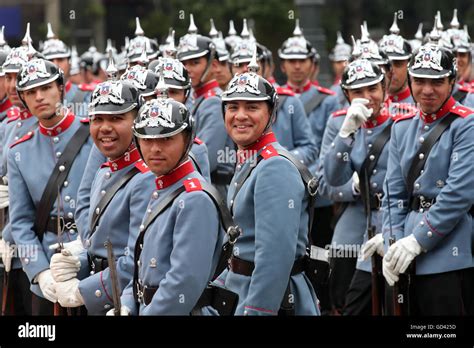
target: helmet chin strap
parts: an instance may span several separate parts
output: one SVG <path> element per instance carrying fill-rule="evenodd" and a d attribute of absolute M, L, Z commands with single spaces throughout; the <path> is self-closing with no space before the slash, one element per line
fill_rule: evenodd
<path fill-rule="evenodd" d="M 203 75 L 201 76 L 200 81 L 199 87 L 203 85 L 205 80 L 211 69 L 211 66 L 214 59 L 215 53 L 215 48 L 212 44 L 210 47 L 210 51 L 208 57 L 206 68 L 204 71 Z"/>

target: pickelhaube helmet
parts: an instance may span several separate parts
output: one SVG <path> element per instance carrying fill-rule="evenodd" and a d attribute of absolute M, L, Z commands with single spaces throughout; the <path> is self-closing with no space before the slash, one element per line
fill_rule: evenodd
<path fill-rule="evenodd" d="M 197 34 L 198 30 L 194 22 L 194 18 L 192 14 L 190 16 L 190 25 L 188 29 L 188 34 L 187 34 L 180 38 L 179 43 L 177 50 L 177 58 L 181 61 L 207 56 L 208 60 L 212 60 L 215 55 L 215 45 L 209 37 L 204 36 Z"/>
<path fill-rule="evenodd" d="M 167 57 L 161 57 L 149 64 L 148 68 L 156 74 L 158 75 L 162 68 L 164 79 L 165 85 L 169 88 L 189 90 L 191 85 L 188 73 L 183 64 L 179 60 Z"/>
<path fill-rule="evenodd" d="M 249 63 L 251 60 L 254 52 L 257 46 L 257 43 L 248 39 L 243 39 L 235 45 L 230 56 L 230 63 L 237 65 L 243 63 Z M 258 52 L 258 47 L 257 50 Z"/>
<path fill-rule="evenodd" d="M 353 58 L 366 59 L 378 65 L 385 65 L 389 64 L 389 60 L 387 55 L 380 51 L 378 46 L 376 42 L 370 39 L 368 31 L 366 25 L 361 25 L 361 39 L 356 43 L 359 54 L 358 56 Z"/>
<path fill-rule="evenodd" d="M 24 63 L 17 77 L 16 87 L 17 91 L 25 91 L 40 86 L 45 85 L 57 80 L 59 85 L 64 85 L 64 73 L 56 64 L 44 59 L 34 59 Z"/>
<path fill-rule="evenodd" d="M 1 26 L 0 31 L 0 51 L 3 51 L 7 53 L 11 50 L 11 48 L 7 43 L 5 39 L 4 32 L 4 30 L 5 26 Z"/>
<path fill-rule="evenodd" d="M 185 105 L 168 97 L 167 89 L 162 72 L 160 75 L 157 87 L 157 98 L 148 101 L 140 107 L 136 118 L 133 125 L 133 133 L 138 138 L 152 139 L 169 137 L 180 133 L 187 130 L 191 135 L 185 154 L 188 153 L 192 145 L 192 139 L 194 139 L 194 123 L 193 119 Z"/>
<path fill-rule="evenodd" d="M 317 53 L 310 42 L 304 38 L 303 33 L 299 25 L 299 19 L 296 19 L 295 28 L 293 32 L 293 37 L 288 38 L 287 40 L 283 42 L 282 47 L 278 50 L 278 54 L 281 59 L 300 59 L 313 58 Z"/>
<path fill-rule="evenodd" d="M 414 54 L 411 59 L 408 66 L 408 72 L 410 76 L 421 78 L 430 78 L 434 79 L 448 77 L 451 79 L 456 77 L 456 67 L 455 58 L 453 54 L 450 50 L 432 43 L 427 43 L 419 48 Z"/>
<path fill-rule="evenodd" d="M 132 110 L 138 107 L 138 99 L 139 93 L 137 88 L 132 84 L 128 82 L 119 80 L 118 81 L 108 80 L 97 85 L 92 94 L 89 106 L 89 115 L 91 116 L 99 114 L 122 114 Z"/>
<path fill-rule="evenodd" d="M 71 52 L 65 43 L 57 38 L 53 31 L 50 23 L 47 23 L 48 30 L 47 35 L 47 39 L 44 43 L 43 47 L 42 52 L 46 59 L 51 60 L 57 58 L 71 58 Z"/>
<path fill-rule="evenodd" d="M 8 55 L 7 51 L 3 50 L 0 50 L 0 77 L 4 76 L 5 74 L 3 70 L 3 65 Z"/>
<path fill-rule="evenodd" d="M 158 45 L 156 41 L 145 36 L 143 29 L 141 28 L 140 21 L 138 17 L 136 17 L 136 26 L 135 37 L 129 41 L 127 49 L 127 58 L 129 63 L 133 63 L 138 62 L 141 58 L 143 52 L 146 52 L 147 59 L 150 60 L 155 59 L 159 53 L 159 49 Z"/>
<path fill-rule="evenodd" d="M 139 95 L 145 97 L 154 95 L 156 86 L 158 82 L 158 75 L 151 71 L 139 65 L 136 65 L 126 70 L 124 74 L 119 79 L 131 83 L 138 89 Z"/>
<path fill-rule="evenodd" d="M 227 49 L 226 44 L 224 40 L 222 32 L 219 32 L 217 37 L 212 39 L 215 45 L 216 49 L 216 53 L 217 57 L 220 62 L 228 61 L 229 59 L 229 52 Z"/>
<path fill-rule="evenodd" d="M 30 57 L 28 47 L 24 46 L 16 47 L 11 50 L 8 54 L 2 67 L 3 73 L 19 73 L 23 65 L 29 61 Z"/>
<path fill-rule="evenodd" d="M 392 25 L 389 30 L 390 30 L 390 35 L 384 35 L 379 43 L 379 47 L 381 51 L 385 52 L 390 60 L 408 60 L 411 56 L 412 51 L 410 45 L 399 33 L 400 31 L 397 24 L 397 11 L 394 14 L 394 20 Z"/>
<path fill-rule="evenodd" d="M 231 49 L 242 39 L 241 37 L 237 35 L 237 33 L 235 29 L 233 20 L 230 20 L 229 23 L 229 29 L 227 37 L 224 39 L 227 46 Z"/>
<path fill-rule="evenodd" d="M 167 57 L 176 58 L 177 54 L 177 49 L 175 45 L 175 32 L 172 27 L 170 28 L 168 36 L 164 44 L 160 46 L 160 52 L 163 57 Z"/>
<path fill-rule="evenodd" d="M 443 31 L 443 25 L 441 21 L 441 16 L 440 11 L 437 11 L 437 13 L 435 17 L 434 22 L 433 28 L 429 35 L 428 39 L 430 43 L 436 44 L 440 46 L 448 49 L 452 49 L 453 47 L 451 40 L 450 34 L 446 31 Z"/>
<path fill-rule="evenodd" d="M 337 39 L 336 44 L 333 49 L 329 56 L 329 59 L 334 62 L 346 61 L 349 60 L 351 53 L 351 46 L 346 43 L 345 43 L 340 31 L 338 31 L 337 34 Z"/>
<path fill-rule="evenodd" d="M 410 40 L 409 42 L 411 46 L 413 52 L 419 48 L 420 46 L 421 48 L 423 38 L 423 34 L 422 29 L 423 31 L 423 23 L 419 23 L 419 25 L 417 31 L 414 36 L 414 39 Z"/>
<path fill-rule="evenodd" d="M 76 46 L 73 45 L 71 49 L 71 66 L 69 74 L 72 76 L 80 73 L 80 59 L 77 51 Z"/>
<path fill-rule="evenodd" d="M 99 70 L 99 63 L 103 56 L 102 54 L 98 52 L 96 47 L 92 44 L 87 51 L 83 53 L 80 57 L 80 68 L 83 69 L 92 71 L 93 74 L 97 74 Z"/>
<path fill-rule="evenodd" d="M 366 59 L 361 58 L 353 61 L 346 66 L 343 73 L 341 81 L 341 87 L 345 90 L 351 90 L 373 85 L 374 85 L 384 80 L 385 75 L 383 69 L 377 64 Z"/>

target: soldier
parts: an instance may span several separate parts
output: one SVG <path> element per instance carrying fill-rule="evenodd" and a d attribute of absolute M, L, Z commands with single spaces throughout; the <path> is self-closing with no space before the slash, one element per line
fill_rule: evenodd
<path fill-rule="evenodd" d="M 212 66 L 218 64 L 215 53 L 216 49 L 214 44 L 210 38 L 197 34 L 197 29 L 191 14 L 188 34 L 180 38 L 177 57 L 184 65 L 190 77 L 193 90 L 193 105 L 190 111 L 193 116 L 196 120 L 196 135 L 203 140 L 208 148 L 211 177 L 212 183 L 216 185 L 222 192 L 226 191 L 226 187 L 231 180 L 233 171 L 232 166 L 222 155 L 234 149 L 234 145 L 226 133 L 222 117 L 221 103 L 220 98 L 221 91 L 212 73 Z"/>
<path fill-rule="evenodd" d="M 132 126 L 138 110 L 138 89 L 126 81 L 108 81 L 98 85 L 94 92 L 89 113 L 91 135 L 96 146 L 108 160 L 96 174 L 91 190 L 89 217 L 83 233 L 85 250 L 79 257 L 60 253 L 53 255 L 50 266 L 53 277 L 57 282 L 56 291 L 59 303 L 64 307 L 77 307 L 84 304 L 90 315 L 104 315 L 113 305 L 110 299 L 113 287 L 104 243 L 108 240 L 112 243 L 117 266 L 118 286 L 120 293 L 133 277 L 133 252 L 140 224 L 146 209 L 147 202 L 144 198 L 150 196 L 153 190 L 153 177 L 142 160 L 133 140 Z M 107 94 L 103 91 L 115 91 L 120 90 L 123 103 L 117 105 L 114 94 Z"/>
<path fill-rule="evenodd" d="M 366 260 L 375 252 L 367 246 L 375 243 L 378 254 L 382 253 L 381 247 L 381 198 L 388 154 L 388 148 L 386 144 L 389 140 L 393 120 L 384 102 L 386 93 L 383 69 L 365 59 L 357 59 L 349 64 L 344 72 L 341 84 L 350 104 L 346 112 L 339 112 L 333 116 L 342 119 L 342 124 L 338 133 L 324 156 L 324 181 L 333 186 L 342 186 L 347 189 L 347 183 L 351 181 L 351 192 L 339 190 L 341 196 L 345 195 L 346 207 L 338 221 L 332 244 L 335 249 L 331 252 L 339 252 L 338 247 L 344 252 L 341 257 L 350 256 L 346 261 L 340 261 L 338 254 L 333 254 L 333 263 L 338 269 L 339 274 L 334 276 L 347 291 L 345 306 L 341 308 L 340 297 L 336 299 L 337 310 L 346 315 L 370 315 L 372 307 L 370 298 L 372 285 L 371 276 L 371 260 Z M 370 237 L 369 243 L 362 250 L 362 257 L 358 260 L 355 272 L 349 285 L 348 280 L 362 240 L 367 241 Z M 376 227 L 376 236 L 367 236 L 368 225 Z M 366 221 L 371 215 L 371 221 Z"/>
<path fill-rule="evenodd" d="M 61 243 L 76 238 L 74 215 L 77 191 L 92 143 L 89 137 L 88 123 L 80 120 L 65 108 L 59 106 L 64 96 L 64 79 L 62 71 L 51 62 L 41 59 L 33 59 L 23 66 L 17 78 L 17 88 L 20 98 L 31 112 L 38 118 L 39 126 L 11 145 L 8 154 L 8 178 L 10 195 L 14 195 L 15 199 L 10 202 L 11 233 L 17 247 L 25 250 L 21 257 L 21 262 L 30 282 L 33 294 L 33 314 L 53 314 L 53 303 L 57 301 L 55 286 L 49 267 L 50 258 L 53 252 L 47 247 L 57 241 Z"/>
<path fill-rule="evenodd" d="M 205 183 L 204 179 L 194 168 L 188 156 L 194 138 L 193 119 L 184 105 L 166 97 L 166 88 L 160 88 L 161 92 L 158 98 L 148 102 L 141 107 L 133 126 L 133 130 L 138 147 L 145 162 L 155 176 L 156 186 L 151 196 L 135 247 L 134 256 L 135 267 L 133 280 L 128 284 L 121 297 L 121 315 L 180 315 L 199 314 L 200 310 L 195 306 L 214 273 L 220 253 L 223 233 L 219 223 L 219 214 L 213 201 L 203 190 Z M 108 314 L 113 315 L 113 309 Z"/>
<path fill-rule="evenodd" d="M 135 38 L 130 40 L 128 46 L 126 47 L 127 51 L 126 55 L 129 67 L 139 64 L 143 65 L 143 53 L 145 53 L 145 57 L 150 61 L 158 57 L 159 51 L 158 44 L 153 40 L 145 36 L 143 29 L 141 28 L 140 21 L 138 17 L 136 17 L 136 23 Z"/>
<path fill-rule="evenodd" d="M 65 104 L 73 110 L 76 116 L 83 117 L 87 117 L 87 107 L 93 87 L 86 84 L 74 84 L 70 81 L 71 61 L 71 51 L 63 41 L 59 40 L 53 31 L 50 23 L 48 23 L 48 28 L 47 39 L 44 43 L 42 53 L 46 59 L 52 62 L 62 69 L 64 73 L 66 83 L 65 86 Z"/>
<path fill-rule="evenodd" d="M 6 93 L 5 86 L 5 73 L 2 67 L 6 59 L 8 54 L 12 50 L 6 43 L 4 39 L 4 26 L 2 26 L 0 33 L 0 122 L 3 122 L 6 116 L 6 112 L 12 105 Z"/>
<path fill-rule="evenodd" d="M 91 45 L 87 51 L 83 53 L 80 57 L 80 67 L 81 75 L 83 83 L 89 85 L 91 89 L 95 89 L 96 85 L 102 81 L 98 77 L 100 67 L 99 66 L 99 62 L 102 58 L 102 54 L 100 54 L 95 46 Z"/>
<path fill-rule="evenodd" d="M 408 85 L 408 73 L 407 75 L 408 63 L 412 52 L 410 44 L 403 37 L 399 35 L 400 30 L 397 24 L 397 12 L 395 12 L 393 24 L 390 28 L 390 35 L 385 35 L 379 43 L 380 50 L 387 54 L 391 64 L 389 85 L 388 90 L 388 97 L 390 102 L 414 104 L 413 102 Z"/>
<path fill-rule="evenodd" d="M 412 57 L 409 65 L 410 85 L 413 97 L 421 108 L 415 116 L 401 118 L 393 127 L 387 171 L 387 189 L 390 194 L 390 202 L 384 197 L 383 208 L 391 207 L 391 214 L 383 215 L 383 226 L 384 240 L 388 240 L 390 228 L 397 241 L 389 247 L 383 259 L 383 274 L 389 285 L 393 286 L 403 272 L 411 270 L 412 297 L 408 299 L 412 306 L 410 315 L 452 315 L 473 314 L 473 295 L 472 223 L 469 211 L 473 202 L 474 188 L 472 177 L 473 165 L 473 111 L 457 103 L 452 97 L 456 74 L 454 55 L 447 49 L 431 44 L 426 44 Z"/>
<path fill-rule="evenodd" d="M 346 100 L 343 92 L 340 86 L 340 82 L 342 75 L 344 69 L 347 64 L 351 54 L 351 46 L 345 43 L 340 31 L 337 31 L 337 37 L 336 44 L 328 58 L 332 61 L 331 62 L 334 74 L 334 80 L 333 84 L 330 89 L 336 92 L 338 96 L 339 104 L 343 105 Z"/>
<path fill-rule="evenodd" d="M 216 52 L 218 63 L 212 66 L 213 74 L 221 89 L 221 90 L 225 90 L 232 77 L 231 70 L 229 64 L 229 53 L 227 49 L 226 44 L 223 37 L 222 32 L 218 32 L 215 27 L 213 19 L 211 19 L 211 29 L 209 33 L 210 37 L 214 43 L 216 48 Z"/>
<path fill-rule="evenodd" d="M 239 148 L 238 162 L 235 175 L 230 186 L 227 201 L 236 222 L 243 230 L 242 237 L 238 239 L 234 247 L 234 252 L 229 264 L 230 268 L 222 273 L 216 281 L 240 296 L 235 315 L 277 315 L 283 305 L 284 314 L 311 315 L 319 315 L 318 301 L 310 282 L 304 273 L 305 248 L 308 242 L 308 197 L 298 169 L 287 159 L 279 155 L 279 151 L 284 151 L 277 141 L 272 129 L 277 107 L 277 94 L 272 85 L 256 73 L 258 66 L 255 60 L 248 65 L 249 72 L 235 76 L 223 96 L 226 129 Z"/>

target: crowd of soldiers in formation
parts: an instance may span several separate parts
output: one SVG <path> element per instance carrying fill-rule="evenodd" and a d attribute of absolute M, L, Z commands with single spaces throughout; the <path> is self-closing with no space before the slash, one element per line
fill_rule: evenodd
<path fill-rule="evenodd" d="M 345 43 L 340 33 L 330 55 L 335 79 L 330 89 L 318 85 L 319 55 L 296 20 L 294 32 L 278 50 L 281 69 L 288 81 L 279 86 L 273 77 L 275 66 L 271 51 L 259 42 L 245 20 L 239 36 L 231 20 L 226 38 L 212 23 L 208 36 L 200 34 L 191 14 L 188 32 L 176 42 L 173 28 L 162 45 L 146 36 L 137 17 L 135 36 L 118 52 L 109 41 L 104 55 L 93 46 L 80 56 L 55 35 L 49 23 L 47 38 L 36 51 L 28 27 L 21 46 L 10 48 L 0 32 L 0 207 L 2 275 L 2 315 L 474 315 L 473 228 L 471 214 L 473 198 L 474 128 L 473 124 L 474 88 L 473 49 L 466 25 L 461 29 L 456 10 L 446 31 L 438 10 L 432 29 L 423 35 L 421 24 L 412 41 L 401 37 L 396 12 L 388 33 L 375 43 L 364 21 L 359 40 L 352 36 L 352 46 Z"/>

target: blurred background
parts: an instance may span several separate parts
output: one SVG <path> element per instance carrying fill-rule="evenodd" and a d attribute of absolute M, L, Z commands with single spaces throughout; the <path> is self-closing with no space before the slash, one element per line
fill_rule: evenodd
<path fill-rule="evenodd" d="M 175 29 L 177 39 L 186 33 L 189 23 L 189 14 L 193 13 L 200 33 L 207 35 L 210 28 L 209 18 L 213 18 L 217 27 L 226 37 L 229 27 L 229 20 L 233 18 L 238 34 L 242 27 L 242 19 L 247 17 L 249 25 L 253 30 L 257 40 L 272 50 L 277 67 L 279 66 L 277 51 L 283 41 L 291 35 L 294 28 L 294 18 L 300 18 L 305 37 L 313 43 L 321 56 L 321 71 L 319 77 L 321 84 L 327 86 L 332 80 L 328 58 L 328 53 L 335 44 L 336 32 L 340 30 L 346 42 L 350 44 L 350 35 L 360 38 L 360 24 L 366 19 L 372 38 L 376 41 L 386 34 L 392 22 L 394 12 L 398 11 L 399 24 L 401 35 L 408 39 L 412 39 L 419 23 L 423 23 L 423 32 L 429 32 L 433 25 L 433 19 L 437 10 L 441 11 L 444 27 L 448 28 L 454 8 L 458 8 L 458 15 L 461 25 L 467 24 L 471 30 L 474 26 L 474 0 L 429 1 L 397 0 L 238 0 L 33 0 L 0 0 L 0 26 L 5 25 L 5 37 L 11 47 L 19 45 L 24 35 L 27 21 L 31 23 L 31 35 L 36 49 L 45 38 L 47 30 L 46 22 L 50 22 L 56 34 L 69 45 L 75 44 L 80 55 L 93 43 L 99 51 L 104 51 L 107 39 L 111 38 L 115 47 L 120 51 L 124 43 L 125 36 L 134 37 L 135 17 L 139 16 L 146 36 L 163 43 L 171 26 Z M 281 81 L 282 77 L 277 68 L 276 79 Z"/>

